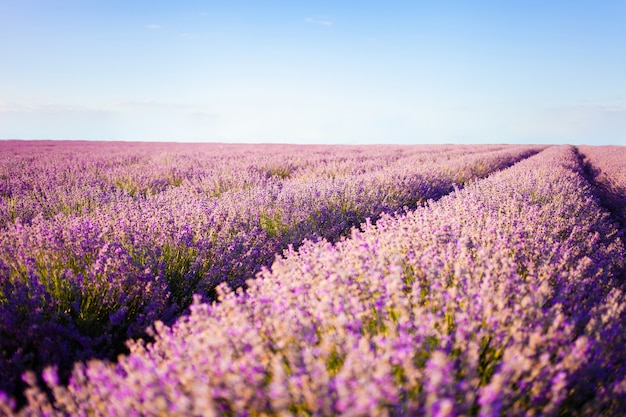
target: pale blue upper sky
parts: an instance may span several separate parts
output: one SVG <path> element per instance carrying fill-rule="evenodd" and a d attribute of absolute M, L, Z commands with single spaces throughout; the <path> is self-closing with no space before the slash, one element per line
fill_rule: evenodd
<path fill-rule="evenodd" d="M 329 1 L 278 1 L 226 0 L 222 1 L 74 0 L 0 0 L 0 138 L 22 138 L 321 143 L 522 143 L 626 144 L 626 0 L 425 1 Z"/>

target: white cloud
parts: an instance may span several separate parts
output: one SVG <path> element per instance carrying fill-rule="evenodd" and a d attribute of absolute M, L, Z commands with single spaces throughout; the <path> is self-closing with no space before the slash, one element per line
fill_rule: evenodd
<path fill-rule="evenodd" d="M 329 27 L 333 25 L 332 21 L 328 19 L 316 19 L 309 17 L 305 18 L 305 22 L 322 26 Z"/>
<path fill-rule="evenodd" d="M 150 24 L 145 26 L 147 27 L 146 28 L 153 30 L 160 29 L 161 27 L 160 25 L 156 24 Z"/>
<path fill-rule="evenodd" d="M 191 110 L 195 110 L 203 107 L 199 104 L 187 103 L 181 103 L 164 101 L 152 98 L 149 99 L 131 99 L 119 101 L 111 103 L 113 107 L 136 108 L 163 108 L 172 109 Z"/>
<path fill-rule="evenodd" d="M 192 111 L 187 114 L 195 121 L 210 122 L 214 122 L 218 119 L 218 115 L 214 113 L 205 111 Z"/>
<path fill-rule="evenodd" d="M 518 124 L 508 126 L 511 134 L 547 143 L 596 144 L 618 141 L 626 136 L 626 106 L 616 101 L 587 102 L 540 109 L 527 109 L 523 112 L 518 113 Z"/>
<path fill-rule="evenodd" d="M 136 100 L 130 99 L 132 100 L 126 100 L 114 103 L 114 105 L 118 106 L 129 107 L 147 107 L 161 105 L 158 101 L 154 99 L 150 99 Z"/>
<path fill-rule="evenodd" d="M 22 103 L 0 103 L 0 138 L 41 139 L 45 138 L 52 139 L 105 139 L 112 138 L 116 135 L 115 125 L 118 114 L 110 110 L 71 105 L 57 104 Z"/>
<path fill-rule="evenodd" d="M 5 113 L 33 113 L 44 114 L 67 113 L 97 113 L 108 112 L 108 109 L 100 108 L 94 108 L 82 105 L 71 105 L 67 104 L 24 102 L 0 102 L 0 112 Z"/>
<path fill-rule="evenodd" d="M 603 112 L 622 112 L 626 111 L 626 96 L 614 96 L 616 97 L 611 97 L 600 100 L 584 100 L 575 105 L 572 105 L 567 108 L 585 109 L 589 110 L 593 109 L 594 111 Z"/>
<path fill-rule="evenodd" d="M 32 111 L 33 107 L 32 105 L 24 104 L 25 103 L 9 102 L 0 102 L 0 112 L 8 113 L 9 112 L 23 112 Z"/>

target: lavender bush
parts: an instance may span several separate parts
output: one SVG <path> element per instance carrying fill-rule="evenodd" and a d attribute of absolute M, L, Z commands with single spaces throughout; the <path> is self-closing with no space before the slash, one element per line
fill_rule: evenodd
<path fill-rule="evenodd" d="M 191 312 L 170 326 L 157 321 L 153 327 L 154 343 L 129 342 L 130 353 L 114 363 L 97 360 L 77 364 L 67 385 L 60 381 L 53 366 L 43 371 L 47 392 L 39 388 L 34 373 L 25 373 L 27 406 L 16 412 L 6 399 L 3 411 L 23 415 L 390 415 L 624 415 L 625 411 L 626 377 L 623 324 L 626 307 L 623 276 L 625 261 L 619 225 L 603 206 L 574 147 L 550 147 L 537 155 L 427 205 L 402 214 L 384 215 L 375 225 L 369 222 L 334 244 L 326 240 L 309 241 L 296 250 L 290 250 L 237 291 L 225 284 L 218 286 L 219 302 L 207 303 L 195 296 Z"/>
<path fill-rule="evenodd" d="M 148 337 L 144 330 L 156 320 L 171 324 L 187 307 L 196 293 L 206 302 L 215 299 L 215 287 L 224 282 L 237 289 L 264 266 L 270 266 L 276 254 L 292 245 L 297 248 L 304 239 L 336 241 L 364 221 L 417 206 L 537 152 L 541 148 L 493 146 L 457 147 L 255 147 L 218 145 L 132 144 L 127 145 L 78 143 L 33 147 L 31 143 L 16 142 L 4 149 L 3 229 L 0 235 L 0 313 L 2 317 L 0 351 L 0 388 L 10 393 L 21 392 L 21 374 L 29 368 L 39 372 L 47 365 L 55 365 L 64 381 L 75 361 L 97 357 L 111 359 L 124 350 L 128 338 Z"/>
<path fill-rule="evenodd" d="M 598 186 L 598 191 L 605 199 L 606 203 L 612 210 L 616 217 L 621 223 L 623 228 L 626 228 L 626 148 L 615 146 L 594 147 L 590 146 L 581 146 L 579 149 L 590 172 Z"/>

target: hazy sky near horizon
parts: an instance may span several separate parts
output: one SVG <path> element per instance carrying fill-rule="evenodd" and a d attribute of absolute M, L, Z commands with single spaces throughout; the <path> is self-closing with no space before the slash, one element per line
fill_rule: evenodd
<path fill-rule="evenodd" d="M 288 1 L 0 0 L 0 138 L 120 140 L 324 143 L 552 143 L 626 144 L 626 0 L 428 1 L 328 1 Z"/>

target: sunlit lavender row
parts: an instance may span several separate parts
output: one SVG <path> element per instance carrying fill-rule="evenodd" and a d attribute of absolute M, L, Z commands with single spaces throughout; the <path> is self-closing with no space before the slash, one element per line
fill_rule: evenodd
<path fill-rule="evenodd" d="M 619 225 L 605 208 L 579 153 L 572 147 L 551 147 L 511 167 L 404 214 L 384 215 L 375 225 L 368 223 L 334 244 L 321 239 L 290 251 L 236 292 L 223 283 L 218 289 L 219 303 L 203 303 L 197 296 L 189 313 L 170 326 L 156 322 L 153 343 L 130 342 L 131 353 L 114 363 L 97 360 L 76 366 L 68 384 L 62 383 L 52 367 L 42 372 L 49 392 L 39 390 L 34 373 L 24 377 L 33 387 L 26 391 L 27 406 L 20 411 L 25 415 L 240 415 L 425 415 L 442 416 L 465 415 L 624 415 L 626 411 L 626 359 L 625 344 L 626 296 L 624 286 L 625 255 Z M 11 413 L 7 399 L 4 412 Z"/>
<path fill-rule="evenodd" d="M 20 394 L 21 374 L 30 368 L 38 372 L 51 363 L 59 367 L 61 376 L 67 376 L 74 362 L 96 357 L 113 359 L 124 350 L 127 338 L 146 337 L 145 329 L 157 319 L 170 324 L 188 307 L 195 293 L 207 301 L 215 299 L 215 287 L 224 281 L 236 289 L 291 245 L 296 249 L 304 239 L 336 241 L 368 218 L 374 221 L 383 214 L 411 209 L 540 151 L 540 147 L 472 146 L 377 146 L 367 147 L 192 145 L 168 144 L 14 143 L 3 148 L 2 170 L 3 229 L 0 233 L 0 334 L 0 390 Z"/>
<path fill-rule="evenodd" d="M 621 222 L 623 228 L 626 229 L 626 147 L 610 146 L 601 147 L 585 146 L 581 146 L 580 151 L 585 159 L 588 169 L 594 180 L 598 185 L 600 193 L 605 197 L 607 205 L 609 206 Z"/>
<path fill-rule="evenodd" d="M 73 214 L 88 212 L 114 202 L 123 203 L 134 197 L 141 198 L 160 193 L 171 188 L 181 187 L 192 195 L 205 197 L 218 196 L 225 192 L 259 187 L 287 179 L 337 178 L 377 171 L 392 165 L 431 162 L 436 159 L 449 159 L 470 153 L 487 152 L 505 148 L 501 146 L 366 146 L 360 147 L 338 146 L 319 146 L 263 145 L 247 146 L 223 144 L 123 143 L 6 141 L 3 145 L 0 154 L 0 227 L 19 220 L 27 224 L 37 215 L 48 218 L 60 213 Z"/>

